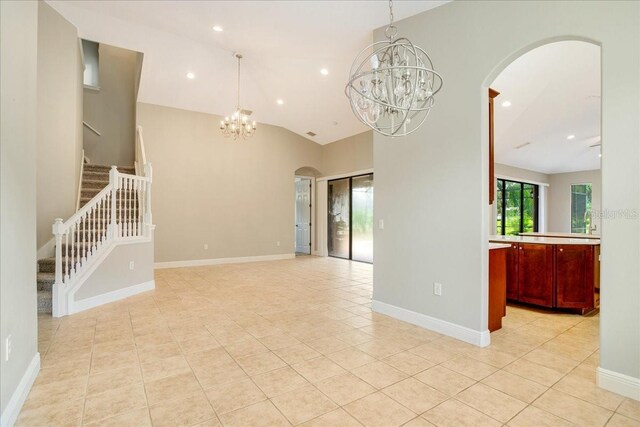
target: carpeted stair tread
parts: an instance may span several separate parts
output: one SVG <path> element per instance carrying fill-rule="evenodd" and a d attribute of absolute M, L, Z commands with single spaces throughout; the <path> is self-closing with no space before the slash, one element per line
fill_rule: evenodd
<path fill-rule="evenodd" d="M 46 291 L 50 291 L 55 281 L 55 273 L 51 272 L 52 273 L 37 273 L 37 290 L 40 291 L 42 290 Z"/>
<path fill-rule="evenodd" d="M 52 313 L 52 290 L 45 291 L 47 290 L 37 290 L 37 309 L 38 313 Z"/>

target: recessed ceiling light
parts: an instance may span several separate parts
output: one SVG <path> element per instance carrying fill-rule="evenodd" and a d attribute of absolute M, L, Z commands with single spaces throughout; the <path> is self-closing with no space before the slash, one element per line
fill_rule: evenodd
<path fill-rule="evenodd" d="M 504 107 L 510 107 L 512 105 L 510 101 L 507 100 L 501 103 L 503 104 L 500 104 Z"/>
<path fill-rule="evenodd" d="M 602 156 L 602 154 L 600 153 L 598 155 L 600 159 Z"/>
<path fill-rule="evenodd" d="M 284 103 L 285 102 L 281 99 L 277 99 L 276 102 L 278 105 L 283 105 Z"/>
<path fill-rule="evenodd" d="M 223 30 L 224 29 L 220 26 L 218 25 L 214 25 L 216 26 L 213 26 L 213 30 L 217 32 L 222 32 Z"/>
<path fill-rule="evenodd" d="M 188 72 L 186 75 L 187 78 L 189 79 L 193 79 L 195 78 L 195 74 L 191 72 Z"/>
<path fill-rule="evenodd" d="M 575 138 L 575 135 L 573 134 L 569 135 L 567 137 L 568 140 L 571 140 Z"/>
<path fill-rule="evenodd" d="M 324 75 L 328 75 L 329 72 L 328 69 L 324 68 L 323 67 L 320 71 L 321 74 Z"/>

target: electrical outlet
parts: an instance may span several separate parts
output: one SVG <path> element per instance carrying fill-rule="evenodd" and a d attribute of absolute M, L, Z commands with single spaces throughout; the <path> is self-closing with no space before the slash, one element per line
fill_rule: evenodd
<path fill-rule="evenodd" d="M 434 282 L 434 291 L 433 289 L 434 295 L 441 296 L 442 294 L 442 284 L 437 282 Z"/>
<path fill-rule="evenodd" d="M 9 361 L 11 350 L 12 352 L 12 336 L 10 335 L 8 335 L 6 339 L 5 346 L 5 361 Z"/>
<path fill-rule="evenodd" d="M 134 270 L 135 266 L 135 265 L 134 261 L 130 261 L 129 265 L 129 269 L 132 270 Z"/>
<path fill-rule="evenodd" d="M 276 244 L 279 248 L 280 245 L 280 241 L 277 241 Z"/>
<path fill-rule="evenodd" d="M 383 219 L 379 219 L 378 223 L 379 223 L 378 225 L 380 230 L 384 229 L 384 221 Z"/>
<path fill-rule="evenodd" d="M 206 242 L 204 245 L 204 250 L 208 250 L 209 246 Z"/>

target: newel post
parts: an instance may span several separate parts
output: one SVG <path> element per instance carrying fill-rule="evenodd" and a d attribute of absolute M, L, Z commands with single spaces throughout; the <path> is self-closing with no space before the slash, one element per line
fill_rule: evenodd
<path fill-rule="evenodd" d="M 52 316 L 57 317 L 63 316 L 60 297 L 63 285 L 62 256 L 62 235 L 64 234 L 63 229 L 63 220 L 60 218 L 56 218 L 52 228 L 53 233 L 55 237 L 55 273 L 54 283 L 52 287 Z"/>
<path fill-rule="evenodd" d="M 111 216 L 110 220 L 111 236 L 112 239 L 116 239 L 119 235 L 118 226 L 116 221 L 117 209 L 117 195 L 119 187 L 119 181 L 117 167 L 112 165 L 109 175 L 109 180 L 111 187 Z"/>
<path fill-rule="evenodd" d="M 145 177 L 149 179 L 146 183 L 145 199 L 144 207 L 145 205 L 144 219 L 146 228 L 145 232 L 149 235 L 152 224 L 151 199 L 152 168 L 151 162 L 144 165 L 144 169 Z"/>

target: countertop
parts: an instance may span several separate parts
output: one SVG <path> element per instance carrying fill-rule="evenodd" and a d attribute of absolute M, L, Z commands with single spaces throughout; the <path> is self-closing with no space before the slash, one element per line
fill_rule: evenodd
<path fill-rule="evenodd" d="M 574 245 L 600 245 L 600 239 L 567 238 L 553 237 L 518 236 L 513 236 L 491 235 L 488 240 L 491 242 L 506 243 L 504 242 L 513 243 L 522 243 L 545 244 Z"/>
<path fill-rule="evenodd" d="M 525 233 L 520 233 L 521 236 L 544 237 L 566 238 L 589 239 L 600 239 L 600 234 L 571 233 L 559 232 L 527 232 Z"/>
<path fill-rule="evenodd" d="M 510 244 L 506 243 L 496 243 L 490 242 L 489 245 L 488 249 L 490 250 L 497 249 L 510 248 L 511 246 Z"/>

